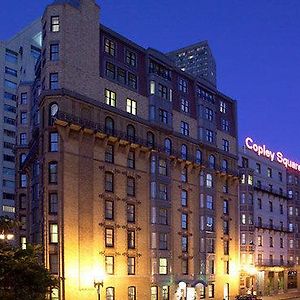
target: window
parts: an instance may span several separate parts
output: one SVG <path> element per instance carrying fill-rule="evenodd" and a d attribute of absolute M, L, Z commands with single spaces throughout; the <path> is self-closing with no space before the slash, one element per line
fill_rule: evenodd
<path fill-rule="evenodd" d="M 225 102 L 224 101 L 220 101 L 220 112 L 224 113 L 225 114 L 227 110 L 227 107 Z"/>
<path fill-rule="evenodd" d="M 26 188 L 27 186 L 27 178 L 26 174 L 21 174 L 20 177 L 20 187 L 22 188 Z"/>
<path fill-rule="evenodd" d="M 223 223 L 223 233 L 226 235 L 230 234 L 229 233 L 229 221 L 228 220 L 224 220 Z"/>
<path fill-rule="evenodd" d="M 50 73 L 49 78 L 49 87 L 51 90 L 55 90 L 59 88 L 58 73 Z"/>
<path fill-rule="evenodd" d="M 126 84 L 126 71 L 123 69 L 118 67 L 117 70 L 117 79 L 120 83 L 125 84 Z"/>
<path fill-rule="evenodd" d="M 111 106 L 116 107 L 116 93 L 110 90 L 106 89 L 105 90 L 105 96 L 106 104 Z"/>
<path fill-rule="evenodd" d="M 228 152 L 229 150 L 229 141 L 225 139 L 223 139 L 223 151 L 224 151 Z"/>
<path fill-rule="evenodd" d="M 135 169 L 135 152 L 134 150 L 130 150 L 128 154 L 127 161 L 127 167 L 133 169 Z"/>
<path fill-rule="evenodd" d="M 168 138 L 167 137 L 164 141 L 164 149 L 165 153 L 169 154 L 169 156 L 172 152 L 172 143 L 170 139 Z"/>
<path fill-rule="evenodd" d="M 229 129 L 229 121 L 225 119 L 222 119 L 222 129 L 223 131 L 227 131 L 228 133 Z"/>
<path fill-rule="evenodd" d="M 186 213 L 182 213 L 181 216 L 181 227 L 182 229 L 187 230 L 188 226 L 188 215 Z"/>
<path fill-rule="evenodd" d="M 169 300 L 169 286 L 162 286 L 162 300 Z"/>
<path fill-rule="evenodd" d="M 56 254 L 50 254 L 49 256 L 50 272 L 53 274 L 58 274 L 58 255 Z"/>
<path fill-rule="evenodd" d="M 131 99 L 127 98 L 127 104 L 126 111 L 131 114 L 136 115 L 137 113 L 137 102 Z"/>
<path fill-rule="evenodd" d="M 189 136 L 189 124 L 187 122 L 181 121 L 181 134 L 186 135 L 184 136 Z"/>
<path fill-rule="evenodd" d="M 188 259 L 184 258 L 181 260 L 181 262 L 182 274 L 184 275 L 188 275 Z"/>
<path fill-rule="evenodd" d="M 11 125 L 15 125 L 16 123 L 15 119 L 4 116 L 4 123 Z"/>
<path fill-rule="evenodd" d="M 153 133 L 151 132 L 147 132 L 147 146 L 153 148 L 154 148 L 155 144 L 155 138 Z"/>
<path fill-rule="evenodd" d="M 49 183 L 51 183 L 56 184 L 58 180 L 58 166 L 57 162 L 50 162 L 48 166 L 49 178 Z"/>
<path fill-rule="evenodd" d="M 134 223 L 135 221 L 135 205 L 133 204 L 127 204 L 127 222 L 129 222 Z"/>
<path fill-rule="evenodd" d="M 136 53 L 132 52 L 133 51 L 126 50 L 126 63 L 131 66 L 136 67 L 137 63 L 137 58 Z"/>
<path fill-rule="evenodd" d="M 206 187 L 208 188 L 212 188 L 213 184 L 213 179 L 211 174 L 207 174 L 206 177 Z"/>
<path fill-rule="evenodd" d="M 168 224 L 168 220 L 167 215 L 168 217 L 167 210 L 168 209 L 160 208 L 159 211 L 159 224 L 163 225 L 167 225 Z"/>
<path fill-rule="evenodd" d="M 107 274 L 109 275 L 113 275 L 114 273 L 114 257 L 112 256 L 106 256 L 105 259 L 105 269 Z"/>
<path fill-rule="evenodd" d="M 213 110 L 209 108 L 206 107 L 204 112 L 205 112 L 204 116 L 206 117 L 204 118 L 210 121 L 213 121 Z"/>
<path fill-rule="evenodd" d="M 106 289 L 106 296 L 105 300 L 115 300 L 115 291 L 114 287 L 109 287 L 107 288 Z"/>
<path fill-rule="evenodd" d="M 223 200 L 223 213 L 227 215 L 229 214 L 229 204 L 228 200 Z"/>
<path fill-rule="evenodd" d="M 283 177 L 282 172 L 278 172 L 279 181 L 282 182 L 283 181 Z"/>
<path fill-rule="evenodd" d="M 50 243 L 58 243 L 58 225 L 53 223 L 54 224 L 50 224 L 49 229 L 49 239 Z"/>
<path fill-rule="evenodd" d="M 280 204 L 280 214 L 283 214 L 283 204 Z"/>
<path fill-rule="evenodd" d="M 162 159 L 159 159 L 159 165 L 158 170 L 160 175 L 167 176 L 167 165 L 166 160 Z"/>
<path fill-rule="evenodd" d="M 12 63 L 17 64 L 18 60 L 18 53 L 15 52 L 8 49 L 6 49 L 5 56 L 5 60 Z"/>
<path fill-rule="evenodd" d="M 151 300 L 158 300 L 158 287 L 156 286 L 152 286 L 151 289 Z"/>
<path fill-rule="evenodd" d="M 19 197 L 19 208 L 22 209 L 26 209 L 27 205 L 26 200 L 27 202 L 26 197 L 26 195 L 25 194 L 21 194 Z M 7 199 L 7 198 L 11 200 L 14 200 L 14 195 L 13 195 L 10 197 L 9 198 L 7 197 L 9 194 L 8 195 L 5 193 L 3 193 L 3 199 Z"/>
<path fill-rule="evenodd" d="M 49 213 L 52 214 L 57 214 L 58 210 L 58 194 L 56 193 L 50 193 L 49 196 Z"/>
<path fill-rule="evenodd" d="M 187 81 L 183 79 L 180 79 L 179 82 L 179 91 L 181 91 L 185 93 L 187 93 Z"/>
<path fill-rule="evenodd" d="M 224 261 L 224 274 L 229 274 L 229 261 Z"/>
<path fill-rule="evenodd" d="M 17 71 L 11 68 L 7 67 L 5 67 L 5 73 L 15 77 L 17 77 Z"/>
<path fill-rule="evenodd" d="M 207 129 L 206 132 L 206 141 L 210 143 L 213 143 L 213 131 Z"/>
<path fill-rule="evenodd" d="M 134 89 L 137 89 L 137 76 L 133 74 L 128 72 L 128 86 Z"/>
<path fill-rule="evenodd" d="M 244 225 L 246 224 L 246 215 L 245 214 L 241 214 L 241 224 Z"/>
<path fill-rule="evenodd" d="M 270 212 L 273 212 L 273 205 L 272 201 L 269 201 L 269 208 Z"/>
<path fill-rule="evenodd" d="M 181 149 L 181 157 L 183 160 L 187 160 L 187 146 L 184 144 L 182 144 Z"/>
<path fill-rule="evenodd" d="M 229 240 L 224 240 L 224 245 L 223 243 L 224 251 L 224 255 L 229 255 Z"/>
<path fill-rule="evenodd" d="M 114 174 L 110 172 L 105 172 L 105 191 L 109 192 L 113 192 L 114 190 Z"/>
<path fill-rule="evenodd" d="M 283 248 L 284 244 L 283 242 L 283 238 L 280 238 L 280 248 Z"/>
<path fill-rule="evenodd" d="M 189 111 L 189 101 L 185 99 L 181 99 L 181 110 L 186 113 L 190 112 Z"/>
<path fill-rule="evenodd" d="M 16 89 L 17 88 L 17 84 L 16 83 L 9 80 L 5 79 L 4 84 L 5 82 L 5 87 L 11 89 Z"/>
<path fill-rule="evenodd" d="M 159 110 L 159 118 L 160 122 L 165 123 L 163 124 L 168 124 L 168 112 L 166 110 L 160 109 Z"/>
<path fill-rule="evenodd" d="M 215 157 L 214 155 L 210 155 L 208 161 L 209 159 L 209 167 L 212 169 L 216 168 L 215 167 L 215 160 L 216 162 Z"/>
<path fill-rule="evenodd" d="M 105 228 L 105 247 L 114 247 L 114 229 L 110 228 Z"/>
<path fill-rule="evenodd" d="M 114 163 L 114 146 L 109 144 L 106 146 L 105 153 L 105 161 L 109 163 Z"/>
<path fill-rule="evenodd" d="M 132 286 L 128 287 L 128 300 L 136 300 L 136 287 Z"/>
<path fill-rule="evenodd" d="M 20 136 L 20 145 L 27 145 L 27 134 L 25 133 L 21 133 Z"/>
<path fill-rule="evenodd" d="M 197 164 L 201 164 L 202 162 L 202 154 L 201 150 L 196 150 L 196 162 Z"/>
<path fill-rule="evenodd" d="M 59 44 L 57 43 L 53 44 L 51 44 L 50 47 L 50 60 L 53 61 L 58 61 L 59 59 Z"/>
<path fill-rule="evenodd" d="M 181 193 L 181 204 L 184 208 L 185 207 L 187 206 L 188 196 L 188 192 L 186 190 L 182 190 Z"/>
<path fill-rule="evenodd" d="M 48 123 L 51 127 L 52 126 L 54 121 L 54 117 L 57 115 L 59 108 L 57 103 L 51 103 L 49 106 L 48 119 L 49 117 Z"/>
<path fill-rule="evenodd" d="M 258 217 L 258 227 L 262 227 L 262 218 L 260 217 Z"/>
<path fill-rule="evenodd" d="M 130 196 L 134 197 L 135 195 L 135 179 L 132 177 L 127 177 L 127 195 Z"/>
<path fill-rule="evenodd" d="M 258 235 L 258 239 L 257 242 L 258 246 L 263 246 L 263 239 L 261 235 Z"/>
<path fill-rule="evenodd" d="M 114 218 L 114 202 L 109 200 L 106 200 L 105 203 L 105 219 L 108 220 L 113 220 Z"/>
<path fill-rule="evenodd" d="M 181 248 L 182 252 L 188 252 L 188 237 L 186 236 L 182 236 L 181 239 Z"/>
<path fill-rule="evenodd" d="M 206 208 L 212 210 L 214 209 L 213 197 L 211 195 L 207 195 L 206 198 Z"/>
<path fill-rule="evenodd" d="M 135 249 L 135 231 L 133 230 L 128 230 L 127 233 L 127 241 L 128 249 Z"/>
<path fill-rule="evenodd" d="M 160 97 L 167 100 L 168 96 L 167 89 L 167 87 L 161 84 L 158 84 L 158 93 L 159 97 Z"/>
<path fill-rule="evenodd" d="M 222 160 L 222 164 L 221 168 L 222 166 L 222 171 L 226 171 L 224 172 L 228 171 L 228 161 L 224 159 Z"/>
<path fill-rule="evenodd" d="M 187 168 L 183 168 L 181 171 L 181 182 L 187 182 L 188 181 L 187 174 Z"/>
<path fill-rule="evenodd" d="M 159 249 L 162 250 L 167 250 L 167 233 L 159 233 Z"/>
<path fill-rule="evenodd" d="M 269 246 L 272 247 L 273 247 L 273 237 L 269 237 Z"/>
<path fill-rule="evenodd" d="M 164 201 L 168 200 L 167 185 L 165 184 L 160 183 L 158 187 L 159 187 L 159 198 L 160 200 L 164 200 Z"/>
<path fill-rule="evenodd" d="M 57 152 L 58 150 L 58 133 L 56 132 L 50 132 L 49 139 L 49 151 L 52 152 Z"/>
<path fill-rule="evenodd" d="M 135 140 L 135 130 L 134 126 L 130 124 L 130 125 L 127 126 L 127 139 L 130 141 L 134 142 Z"/>
<path fill-rule="evenodd" d="M 11 112 L 12 113 L 16 113 L 16 107 L 6 104 L 4 104 L 4 111 Z M 22 114 L 21 112 L 21 116 L 22 118 Z M 21 117 L 21 121 L 22 123 L 22 119 Z"/>
<path fill-rule="evenodd" d="M 261 165 L 258 163 L 256 163 L 256 172 L 259 174 L 261 174 Z"/>
<path fill-rule="evenodd" d="M 109 62 L 106 62 L 106 76 L 111 79 L 115 79 L 115 74 L 116 70 L 115 69 L 115 65 Z"/>
<path fill-rule="evenodd" d="M 108 117 L 105 120 L 105 133 L 112 135 L 114 134 L 114 122 L 112 118 Z"/>
<path fill-rule="evenodd" d="M 155 94 L 155 81 L 151 80 L 150 83 L 150 94 L 153 95 Z"/>
<path fill-rule="evenodd" d="M 114 42 L 111 40 L 107 38 L 106 37 L 104 42 L 105 46 L 104 48 L 106 53 L 107 53 L 112 56 L 115 56 L 116 47 Z"/>
<path fill-rule="evenodd" d="M 272 178 L 272 169 L 271 168 L 267 168 L 267 176 L 270 178 Z"/>
<path fill-rule="evenodd" d="M 215 295 L 214 290 L 214 284 L 208 284 L 208 297 L 210 298 L 214 298 L 214 293 Z"/>
<path fill-rule="evenodd" d="M 257 200 L 258 204 L 258 208 L 261 209 L 262 209 L 262 199 L 258 198 Z"/>
<path fill-rule="evenodd" d="M 242 233 L 241 236 L 241 244 L 244 245 L 246 244 L 246 237 L 245 233 Z"/>
<path fill-rule="evenodd" d="M 60 28 L 60 23 L 59 16 L 52 16 L 51 19 L 51 28 L 50 28 L 52 32 L 59 32 Z"/>
<path fill-rule="evenodd" d="M 159 273 L 160 275 L 164 275 L 168 274 L 168 263 L 167 258 L 159 258 Z"/>

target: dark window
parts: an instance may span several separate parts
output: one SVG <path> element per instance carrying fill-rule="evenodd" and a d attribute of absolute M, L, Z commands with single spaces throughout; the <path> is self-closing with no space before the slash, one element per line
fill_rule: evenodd
<path fill-rule="evenodd" d="M 105 191 L 109 192 L 113 192 L 114 190 L 114 174 L 110 172 L 105 172 Z"/>
<path fill-rule="evenodd" d="M 114 163 L 114 146 L 109 144 L 106 146 L 105 155 L 105 161 L 110 163 Z"/>
<path fill-rule="evenodd" d="M 196 150 L 196 162 L 197 164 L 201 164 L 202 162 L 202 154 L 201 150 Z"/>
<path fill-rule="evenodd" d="M 127 139 L 130 141 L 134 142 L 135 140 L 135 129 L 133 125 L 128 125 L 127 128 Z"/>
<path fill-rule="evenodd" d="M 57 162 L 50 162 L 48 166 L 49 174 L 49 183 L 51 183 L 56 184 L 58 180 L 58 166 Z"/>
<path fill-rule="evenodd" d="M 11 75 L 15 77 L 17 77 L 17 70 L 11 69 L 13 68 L 5 67 L 5 73 Z"/>
<path fill-rule="evenodd" d="M 229 204 L 228 200 L 223 200 L 223 213 L 227 215 L 228 213 L 229 215 Z"/>
<path fill-rule="evenodd" d="M 49 213 L 52 214 L 57 214 L 58 210 L 58 194 L 56 193 L 50 193 L 49 196 Z"/>
<path fill-rule="evenodd" d="M 21 194 L 19 197 L 19 205 L 20 209 L 26 209 L 27 205 L 26 196 L 25 194 Z M 4 199 L 7 199 L 7 197 L 3 196 Z M 13 200 L 12 198 L 11 200 Z"/>
<path fill-rule="evenodd" d="M 180 79 L 179 82 L 179 90 L 185 93 L 187 92 L 187 81 L 183 79 Z"/>
<path fill-rule="evenodd" d="M 111 55 L 111 56 L 115 56 L 116 47 L 115 43 L 111 40 L 107 38 L 105 38 L 105 52 Z"/>
<path fill-rule="evenodd" d="M 57 152 L 58 150 L 58 133 L 56 132 L 50 132 L 49 139 L 49 151 L 52 152 Z"/>
<path fill-rule="evenodd" d="M 181 260 L 182 274 L 184 275 L 188 275 L 188 259 L 184 258 Z"/>
<path fill-rule="evenodd" d="M 112 118 L 108 117 L 105 120 L 105 133 L 113 135 L 114 133 L 114 122 Z"/>
<path fill-rule="evenodd" d="M 168 138 L 166 138 L 164 142 L 164 150 L 166 153 L 170 155 L 172 152 L 172 143 L 170 139 Z"/>
<path fill-rule="evenodd" d="M 59 269 L 58 266 L 59 266 L 58 261 L 58 255 L 56 254 L 50 254 L 49 257 L 50 268 L 50 272 L 53 274 L 58 274 Z"/>
<path fill-rule="evenodd" d="M 8 92 L 5 92 L 4 94 L 4 98 L 9 100 L 16 101 L 16 95 L 12 94 Z"/>
<path fill-rule="evenodd" d="M 53 90 L 55 90 L 59 88 L 59 84 L 58 73 L 50 73 L 49 78 L 49 88 Z"/>
<path fill-rule="evenodd" d="M 213 169 L 215 168 L 215 157 L 212 155 L 210 155 L 209 158 L 209 167 Z"/>
<path fill-rule="evenodd" d="M 137 61 L 137 57 L 135 53 L 131 51 L 127 50 L 126 51 L 126 63 L 134 67 L 136 67 Z"/>
<path fill-rule="evenodd" d="M 187 122 L 181 121 L 181 133 L 186 136 L 189 136 L 189 124 Z"/>
<path fill-rule="evenodd" d="M 168 124 L 168 112 L 166 110 L 160 109 L 159 110 L 159 118 L 160 122 L 165 123 L 163 124 Z"/>
<path fill-rule="evenodd" d="M 128 72 L 128 86 L 134 89 L 137 89 L 137 76 L 133 74 Z"/>
<path fill-rule="evenodd" d="M 187 160 L 187 146 L 184 144 L 182 144 L 181 149 L 181 157 L 183 160 Z"/>
<path fill-rule="evenodd" d="M 51 44 L 50 47 L 50 60 L 53 61 L 58 61 L 59 59 L 59 44 L 57 43 L 55 44 Z"/>
<path fill-rule="evenodd" d="M 115 65 L 109 62 L 106 62 L 106 76 L 111 79 L 115 79 Z"/>
<path fill-rule="evenodd" d="M 121 68 L 117 68 L 117 80 L 121 83 L 126 84 L 126 72 L 125 70 Z"/>
<path fill-rule="evenodd" d="M 18 53 L 15 52 L 8 49 L 6 49 L 5 56 L 5 60 L 12 63 L 16 64 L 18 61 Z"/>
<path fill-rule="evenodd" d="M 166 96 L 168 96 L 167 91 L 167 87 L 161 84 L 158 84 L 158 94 L 161 98 L 165 99 L 169 98 Z"/>
<path fill-rule="evenodd" d="M 134 150 L 130 150 L 128 154 L 127 161 L 127 167 L 133 169 L 135 169 L 135 152 Z"/>
<path fill-rule="evenodd" d="M 27 104 L 27 93 L 21 93 L 20 100 L 20 104 Z"/>
<path fill-rule="evenodd" d="M 127 180 L 127 195 L 130 196 L 135 196 L 135 179 L 132 177 L 128 177 Z"/>
<path fill-rule="evenodd" d="M 154 148 L 155 144 L 155 138 L 153 133 L 151 132 L 147 132 L 147 146 L 153 148 Z"/>

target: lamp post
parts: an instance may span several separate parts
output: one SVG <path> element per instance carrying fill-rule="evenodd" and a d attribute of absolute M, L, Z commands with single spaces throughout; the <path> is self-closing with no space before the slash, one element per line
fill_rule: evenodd
<path fill-rule="evenodd" d="M 3 231 L 0 235 L 0 240 L 5 240 L 9 241 L 14 239 L 14 234 L 5 234 Z"/>
<path fill-rule="evenodd" d="M 97 290 L 97 299 L 100 300 L 101 296 L 101 287 L 103 287 L 104 281 L 104 274 L 101 270 L 97 270 L 97 271 L 94 278 L 94 286 Z"/>

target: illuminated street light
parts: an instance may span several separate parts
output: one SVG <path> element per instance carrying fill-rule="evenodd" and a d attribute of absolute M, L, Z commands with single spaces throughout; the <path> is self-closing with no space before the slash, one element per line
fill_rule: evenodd
<path fill-rule="evenodd" d="M 95 273 L 94 280 L 94 286 L 97 290 L 98 300 L 100 300 L 101 292 L 101 287 L 103 287 L 103 283 L 104 281 L 105 275 L 101 269 L 97 269 Z"/>
<path fill-rule="evenodd" d="M 0 240 L 9 240 L 7 241 L 12 240 L 14 239 L 14 234 L 7 234 L 1 233 L 0 236 Z"/>

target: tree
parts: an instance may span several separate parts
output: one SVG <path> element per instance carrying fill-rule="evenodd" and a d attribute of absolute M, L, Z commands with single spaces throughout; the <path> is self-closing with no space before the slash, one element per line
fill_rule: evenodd
<path fill-rule="evenodd" d="M 49 272 L 40 261 L 42 251 L 41 247 L 29 245 L 24 249 L 12 246 L 7 240 L 0 240 L 0 299 L 5 300 L 44 300 L 47 294 L 52 288 L 57 286 L 58 282 L 55 278 L 53 278 Z M 16 226 L 16 222 L 6 217 L 0 217 L 0 233 L 4 234 L 4 235 L 11 231 Z"/>

